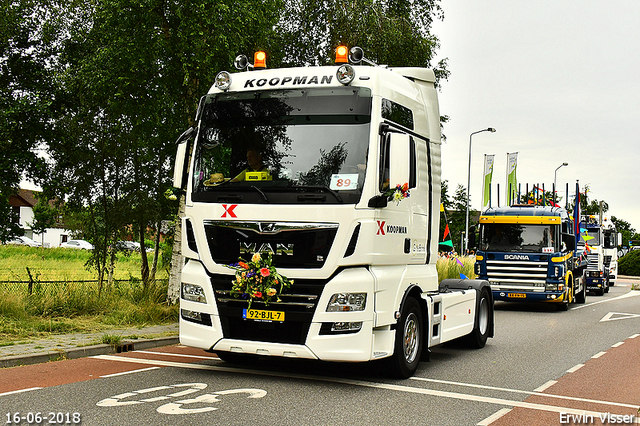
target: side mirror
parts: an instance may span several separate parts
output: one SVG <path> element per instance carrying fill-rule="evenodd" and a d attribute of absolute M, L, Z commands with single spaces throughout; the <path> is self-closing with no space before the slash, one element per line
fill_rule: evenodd
<path fill-rule="evenodd" d="M 567 248 L 568 252 L 569 251 L 575 250 L 575 236 L 572 234 L 564 234 L 563 232 L 562 236 L 562 240 L 565 244 Z"/>
<path fill-rule="evenodd" d="M 471 226 L 469 230 L 469 237 L 468 235 L 469 242 L 468 240 L 469 249 L 474 249 L 474 251 L 477 247 L 476 240 L 476 231 L 474 226 Z"/>
<path fill-rule="evenodd" d="M 187 180 L 188 163 L 189 159 L 188 153 L 189 143 L 195 135 L 196 131 L 196 127 L 191 127 L 181 134 L 177 141 L 178 146 L 174 166 L 173 186 L 176 188 L 182 189 L 186 186 Z"/>
<path fill-rule="evenodd" d="M 403 184 L 409 181 L 410 162 L 410 137 L 406 134 L 391 133 L 390 149 L 389 170 L 390 187 L 394 187 L 398 184 Z"/>
<path fill-rule="evenodd" d="M 369 199 L 368 206 L 368 207 L 373 208 L 382 208 L 387 207 L 388 203 L 388 200 L 386 196 L 382 195 L 378 195 Z"/>

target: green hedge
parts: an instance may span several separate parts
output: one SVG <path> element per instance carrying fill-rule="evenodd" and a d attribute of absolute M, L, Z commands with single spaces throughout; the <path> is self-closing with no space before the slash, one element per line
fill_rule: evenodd
<path fill-rule="evenodd" d="M 624 256 L 619 260 L 618 271 L 619 275 L 640 276 L 640 250 L 635 250 L 630 252 Z"/>

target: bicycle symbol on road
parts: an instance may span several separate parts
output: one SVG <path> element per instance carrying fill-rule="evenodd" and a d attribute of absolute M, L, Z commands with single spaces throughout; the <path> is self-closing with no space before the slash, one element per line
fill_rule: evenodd
<path fill-rule="evenodd" d="M 199 392 L 203 391 L 208 385 L 204 383 L 186 383 L 142 389 L 113 396 L 99 401 L 96 405 L 102 407 L 108 407 L 127 406 L 168 400 L 174 398 L 179 398 Z M 219 409 L 213 405 L 222 401 L 220 398 L 226 395 L 241 394 L 248 394 L 247 398 L 253 399 L 262 398 L 268 393 L 261 389 L 247 389 L 237 389 L 218 391 L 201 395 L 196 397 L 184 399 L 167 403 L 157 408 L 157 413 L 168 414 L 191 414 L 209 412 Z M 157 392 L 165 390 L 178 390 L 167 395 L 157 396 L 137 400 L 131 398 Z M 194 408 L 187 408 L 191 404 L 204 404 L 209 406 Z"/>

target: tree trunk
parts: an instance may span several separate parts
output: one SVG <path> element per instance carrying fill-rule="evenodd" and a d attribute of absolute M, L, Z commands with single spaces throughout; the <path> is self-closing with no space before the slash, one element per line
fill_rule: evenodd
<path fill-rule="evenodd" d="M 185 197 L 183 194 L 180 199 L 178 214 L 178 219 L 175 226 L 171 264 L 171 268 L 169 276 L 168 288 L 168 292 L 167 296 L 169 303 L 175 303 L 179 302 L 181 281 L 181 272 L 184 265 L 184 259 L 181 250 L 182 234 L 181 223 L 181 219 L 184 215 L 185 207 Z"/>
<path fill-rule="evenodd" d="M 159 219 L 156 223 L 156 231 L 154 241 L 154 252 L 151 269 L 150 274 L 150 280 L 155 280 L 160 249 L 160 239 L 161 223 L 162 223 Z"/>
<path fill-rule="evenodd" d="M 146 251 L 145 238 L 145 230 L 146 230 L 142 224 L 139 224 L 140 251 L 141 257 L 141 277 L 145 291 L 149 286 L 149 265 Z"/>

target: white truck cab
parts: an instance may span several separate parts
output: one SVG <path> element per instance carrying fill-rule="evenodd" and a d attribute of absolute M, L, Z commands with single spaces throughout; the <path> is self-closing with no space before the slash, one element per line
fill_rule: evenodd
<path fill-rule="evenodd" d="M 388 357 L 390 370 L 395 377 L 410 377 L 433 345 L 465 336 L 471 346 L 482 347 L 493 332 L 493 300 L 488 282 L 475 280 L 447 280 L 439 285 L 436 268 L 441 184 L 440 121 L 434 74 L 430 69 L 351 65 L 344 55 L 335 66 L 265 69 L 257 56 L 253 66 L 243 57 L 235 62 L 253 70 L 234 73 L 221 72 L 207 95 L 201 99 L 195 126 L 180 137 L 173 186 L 185 190 L 186 203 L 182 226 L 182 253 L 186 261 L 181 278 L 180 343 L 217 353 L 221 359 L 232 362 L 259 355 L 339 361 L 368 361 Z M 257 272 L 248 266 L 256 254 L 271 261 L 280 275 L 293 283 L 287 288 L 272 286 L 269 297 L 249 285 L 239 292 L 238 282 L 248 283 Z M 362 59 L 362 53 L 355 48 L 350 59 Z"/>

